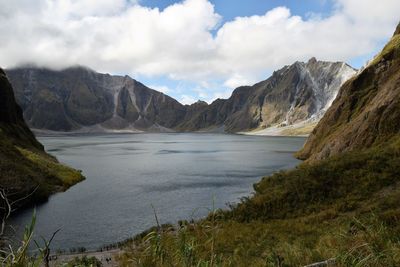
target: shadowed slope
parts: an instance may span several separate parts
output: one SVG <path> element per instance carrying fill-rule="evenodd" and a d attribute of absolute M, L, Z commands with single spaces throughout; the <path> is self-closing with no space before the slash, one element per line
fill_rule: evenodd
<path fill-rule="evenodd" d="M 23 197 L 30 196 L 19 202 L 17 206 L 22 206 L 32 204 L 37 201 L 45 200 L 52 193 L 65 190 L 76 183 L 83 180 L 83 176 L 77 171 L 58 163 L 56 159 L 45 152 L 42 145 L 38 142 L 23 120 L 21 108 L 16 104 L 12 88 L 3 70 L 0 69 L 0 188 L 5 190 L 12 200 L 18 199 Z"/>

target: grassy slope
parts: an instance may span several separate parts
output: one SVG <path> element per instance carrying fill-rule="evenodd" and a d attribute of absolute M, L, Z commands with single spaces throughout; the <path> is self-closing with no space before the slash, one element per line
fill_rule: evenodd
<path fill-rule="evenodd" d="M 13 199 L 17 199 L 35 192 L 32 196 L 24 201 L 20 202 L 21 206 L 28 205 L 38 201 L 46 200 L 49 195 L 55 192 L 63 191 L 74 184 L 84 179 L 80 172 L 58 163 L 56 159 L 42 151 L 33 149 L 29 149 L 20 147 L 11 142 L 8 137 L 3 134 L 0 129 L 0 183 L 1 187 L 6 189 Z"/>
<path fill-rule="evenodd" d="M 320 159 L 346 151 L 353 150 L 358 150 L 385 142 L 391 137 L 400 133 L 400 100 L 399 96 L 400 92 L 400 33 L 394 35 L 378 56 L 358 75 L 352 78 L 344 84 L 332 105 L 310 136 L 302 150 L 298 152 L 297 157 L 311 161 Z"/>
<path fill-rule="evenodd" d="M 196 266 L 200 261 L 204 264 L 213 262 L 217 266 L 280 266 L 299 266 L 336 257 L 342 266 L 353 266 L 366 258 L 365 266 L 400 266 L 400 228 L 397 223 L 400 218 L 400 208 L 398 204 L 400 200 L 400 138 L 396 138 L 387 144 L 360 152 L 351 152 L 313 164 L 305 163 L 293 170 L 281 172 L 265 178 L 255 186 L 255 196 L 246 199 L 229 211 L 220 211 L 210 214 L 207 219 L 193 224 L 183 224 L 172 232 L 163 231 L 160 238 L 154 233 L 130 242 L 126 247 L 126 253 L 121 258 L 122 264 L 136 266 Z"/>

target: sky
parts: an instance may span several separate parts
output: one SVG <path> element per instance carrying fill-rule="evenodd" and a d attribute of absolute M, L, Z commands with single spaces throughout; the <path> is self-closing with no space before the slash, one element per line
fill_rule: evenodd
<path fill-rule="evenodd" d="M 85 66 L 99 72 L 121 75 L 128 75 L 150 87 L 168 94 L 184 104 L 189 104 L 199 100 L 210 102 L 218 98 L 227 98 L 237 86 L 250 85 L 268 78 L 272 72 L 296 61 L 306 61 L 312 57 L 327 61 L 344 61 L 356 68 L 360 68 L 379 51 L 391 36 L 400 18 L 400 0 L 198 0 L 12 0 L 0 0 L 0 67 L 11 68 L 29 64 L 56 69 L 60 69 L 76 65 Z"/>

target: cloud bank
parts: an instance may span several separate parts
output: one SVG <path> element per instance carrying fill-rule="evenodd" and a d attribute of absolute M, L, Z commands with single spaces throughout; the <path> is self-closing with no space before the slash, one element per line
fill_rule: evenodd
<path fill-rule="evenodd" d="M 0 65 L 8 68 L 27 63 L 32 63 L 53 68 L 61 68 L 73 65 L 84 65 L 99 71 L 114 73 L 123 73 L 153 77 L 166 76 L 171 79 L 201 83 L 218 80 L 227 87 L 232 88 L 257 81 L 263 74 L 298 60 L 306 60 L 313 56 L 325 60 L 347 60 L 373 52 L 391 34 L 399 20 L 400 0 L 381 0 L 378 5 L 375 0 L 335 0 L 334 9 L 328 17 L 320 17 L 316 14 L 305 18 L 292 15 L 287 7 L 278 7 L 267 12 L 263 16 L 240 17 L 222 24 L 222 17 L 214 11 L 214 6 L 207 0 L 187 0 L 170 6 L 162 10 L 141 6 L 140 2 L 121 0 L 0 0 Z M 191 101 L 189 95 L 186 100 Z"/>

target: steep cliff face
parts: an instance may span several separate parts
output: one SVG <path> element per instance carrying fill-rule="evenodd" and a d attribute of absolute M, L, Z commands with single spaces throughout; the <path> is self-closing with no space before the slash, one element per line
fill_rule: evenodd
<path fill-rule="evenodd" d="M 302 159 L 315 160 L 322 159 L 346 151 L 357 149 L 363 149 L 386 142 L 400 133 L 400 35 L 400 24 L 393 37 L 378 56 L 357 75 L 344 84 L 339 93 L 338 97 L 314 130 L 308 140 L 303 149 L 298 153 L 298 157 Z"/>
<path fill-rule="evenodd" d="M 12 142 L 16 144 L 24 147 L 36 149 L 42 151 L 43 149 L 42 145 L 37 141 L 32 133 L 25 123 L 22 114 L 22 109 L 16 104 L 12 88 L 8 80 L 4 71 L 0 68 L 0 129 L 4 135 L 7 135 Z"/>
<path fill-rule="evenodd" d="M 23 108 L 25 117 L 29 125 L 33 128 L 61 131 L 77 130 L 83 127 L 97 126 L 110 129 L 122 129 L 127 128 L 145 130 L 156 127 L 160 125 L 167 128 L 173 128 L 185 115 L 185 108 L 175 100 L 159 92 L 150 89 L 127 76 L 113 76 L 106 74 L 100 74 L 85 68 L 78 67 L 59 71 L 54 71 L 46 69 L 30 68 L 15 69 L 7 71 L 11 81 L 15 88 L 17 100 Z"/>
<path fill-rule="evenodd" d="M 400 34 L 400 23 L 399 23 L 395 31 L 394 36 Z"/>
<path fill-rule="evenodd" d="M 10 195 L 11 200 L 24 197 L 24 200 L 18 202 L 20 206 L 30 204 L 36 201 L 45 199 L 52 193 L 59 191 L 65 190 L 70 186 L 82 180 L 83 176 L 77 171 L 58 163 L 56 159 L 49 155 L 44 151 L 43 147 L 36 139 L 24 121 L 21 108 L 17 104 L 15 100 L 13 90 L 4 71 L 0 69 L 0 188 Z M 0 205 L 3 204 L 0 198 Z"/>
<path fill-rule="evenodd" d="M 163 131 L 171 130 L 186 131 L 201 131 L 219 129 L 228 132 L 235 132 L 289 125 L 308 120 L 318 120 L 333 100 L 341 84 L 356 71 L 344 63 L 321 62 L 313 58 L 307 63 L 297 62 L 276 72 L 267 80 L 252 86 L 245 86 L 237 88 L 228 100 L 219 99 L 208 105 L 204 102 L 184 106 L 172 98 L 149 88 L 129 77 L 115 76 L 100 74 L 84 68 L 72 68 L 61 71 L 33 68 L 9 69 L 8 74 L 16 90 L 17 102 L 23 107 L 25 119 L 32 128 L 60 131 L 71 131 L 81 129 L 126 130 Z"/>
<path fill-rule="evenodd" d="M 344 63 L 338 62 L 337 63 L 318 61 L 313 57 L 308 63 L 297 62 L 290 66 L 285 67 L 275 72 L 269 79 L 251 86 L 240 87 L 235 90 L 230 98 L 226 100 L 216 100 L 209 107 L 183 123 L 177 128 L 192 131 L 210 127 L 222 127 L 229 132 L 246 131 L 256 129 L 262 129 L 274 126 L 280 127 L 290 125 L 309 120 L 318 120 L 332 103 L 341 85 L 355 73 L 354 69 Z"/>

